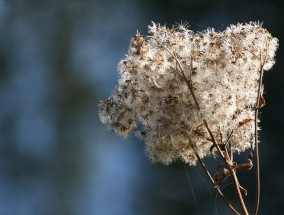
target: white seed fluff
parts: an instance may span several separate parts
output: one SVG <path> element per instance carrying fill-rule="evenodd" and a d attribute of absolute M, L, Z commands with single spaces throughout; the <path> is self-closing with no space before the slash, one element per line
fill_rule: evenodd
<path fill-rule="evenodd" d="M 118 66 L 120 77 L 115 91 L 109 99 L 100 102 L 100 110 L 99 115 L 102 122 L 108 124 L 115 132 L 124 137 L 134 134 L 143 139 L 146 145 L 146 155 L 154 162 L 160 162 L 166 165 L 179 158 L 192 166 L 197 162 L 196 152 L 202 158 L 210 154 L 212 143 L 210 136 L 204 124 L 205 119 L 219 145 L 224 143 L 232 133 L 230 140 L 233 152 L 241 152 L 254 146 L 254 116 L 257 100 L 258 83 L 261 69 L 268 70 L 273 66 L 275 53 L 278 46 L 278 40 L 272 37 L 269 32 L 256 23 L 232 25 L 222 32 L 217 32 L 213 29 L 208 29 L 202 32 L 195 33 L 182 25 L 172 29 L 153 23 L 149 28 L 149 36 L 142 36 L 138 33 L 131 41 L 128 53 L 125 58 L 121 60 Z M 194 94 L 190 91 L 190 87 Z"/>

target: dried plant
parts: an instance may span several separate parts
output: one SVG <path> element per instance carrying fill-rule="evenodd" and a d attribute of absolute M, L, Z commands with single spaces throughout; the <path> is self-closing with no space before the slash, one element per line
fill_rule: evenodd
<path fill-rule="evenodd" d="M 245 189 L 240 186 L 236 173 L 236 169 L 251 169 L 253 163 L 251 154 L 249 154 L 247 163 L 237 164 L 233 159 L 233 155 L 251 148 L 255 150 L 255 162 L 257 173 L 257 185 L 255 215 L 258 211 L 259 193 L 258 122 L 259 122 L 258 109 L 264 105 L 262 77 L 265 70 L 269 70 L 274 65 L 274 57 L 279 41 L 274 37 L 258 23 L 252 23 L 232 25 L 222 32 L 217 32 L 213 29 L 195 33 L 182 25 L 178 25 L 170 29 L 165 26 L 153 23 L 149 28 L 149 35 L 143 36 L 138 33 L 131 41 L 128 53 L 118 66 L 120 77 L 116 89 L 110 98 L 100 102 L 100 110 L 99 115 L 102 122 L 108 124 L 115 132 L 124 137 L 133 134 L 142 139 L 146 145 L 146 154 L 154 162 L 160 162 L 167 165 L 179 158 L 189 165 L 195 165 L 197 161 L 200 163 L 213 185 L 234 213 L 240 214 L 229 202 L 218 187 L 226 177 L 231 177 L 243 214 L 248 214 L 241 191 Z M 224 161 L 215 171 L 213 178 L 202 160 L 206 156 L 221 157 Z"/>

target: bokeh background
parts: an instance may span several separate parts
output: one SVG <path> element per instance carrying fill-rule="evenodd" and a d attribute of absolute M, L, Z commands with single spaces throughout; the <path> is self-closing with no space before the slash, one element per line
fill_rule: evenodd
<path fill-rule="evenodd" d="M 199 166 L 188 167 L 179 162 L 166 167 L 159 164 L 152 164 L 145 158 L 143 144 L 134 138 L 122 139 L 98 121 L 98 104 L 100 99 L 104 99 L 111 95 L 118 77 L 116 69 L 117 64 L 126 54 L 130 40 L 135 34 L 137 29 L 145 35 L 150 21 L 166 23 L 170 26 L 176 22 L 187 21 L 193 30 L 200 31 L 210 27 L 223 31 L 230 23 L 257 21 L 261 21 L 272 34 L 280 40 L 280 47 L 277 53 L 277 62 L 271 71 L 267 72 L 264 77 L 266 106 L 261 110 L 261 143 L 260 147 L 262 186 L 260 213 L 277 215 L 284 212 L 284 161 L 283 150 L 284 116 L 283 111 L 284 101 L 283 44 L 283 8 L 280 0 L 234 0 L 61 0 L 0 0 L 0 215 L 152 215 L 156 214 L 171 215 L 207 215 L 230 214 L 224 203 L 219 199 Z M 249 194 L 246 200 L 251 211 L 253 207 L 255 182 L 254 171 L 239 174 L 242 185 L 248 189 Z M 232 185 L 227 180 L 221 190 L 231 196 Z M 240 160 L 245 160 L 246 154 L 240 156 Z"/>

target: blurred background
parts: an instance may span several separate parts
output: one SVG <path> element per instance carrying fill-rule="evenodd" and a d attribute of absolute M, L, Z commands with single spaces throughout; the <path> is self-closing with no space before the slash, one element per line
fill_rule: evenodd
<path fill-rule="evenodd" d="M 277 52 L 275 67 L 264 75 L 266 105 L 261 111 L 261 138 L 260 150 L 262 183 L 260 214 L 283 214 L 284 188 L 284 160 L 283 151 L 284 116 L 283 112 L 284 100 L 284 64 L 281 43 L 284 39 L 283 34 L 283 12 L 280 0 L 237 1 L 223 0 L 88 0 L 0 0 L 0 215 L 152 215 L 156 214 L 171 215 L 207 215 L 230 214 L 224 203 L 216 194 L 209 183 L 200 166 L 188 167 L 179 162 L 166 167 L 159 164 L 151 164 L 144 155 L 144 145 L 135 138 L 122 139 L 98 121 L 98 104 L 100 99 L 105 99 L 111 95 L 118 77 L 117 63 L 126 55 L 130 39 L 135 35 L 137 29 L 144 34 L 151 21 L 166 23 L 170 26 L 176 22 L 187 21 L 191 29 L 198 31 L 211 27 L 222 31 L 230 24 L 240 22 L 261 21 L 271 34 L 280 40 L 280 47 Z M 242 186 L 248 189 L 249 194 L 246 199 L 249 209 L 253 210 L 255 184 L 254 171 L 239 173 Z M 222 185 L 222 190 L 230 196 L 232 187 L 228 180 Z M 245 153 L 239 158 L 244 161 L 246 157 Z"/>

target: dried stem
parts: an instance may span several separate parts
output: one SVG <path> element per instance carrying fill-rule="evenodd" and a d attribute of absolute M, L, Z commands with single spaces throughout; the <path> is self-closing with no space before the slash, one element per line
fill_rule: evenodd
<path fill-rule="evenodd" d="M 195 150 L 196 156 L 204 171 L 212 184 L 215 188 L 226 204 L 232 211 L 234 214 L 239 215 L 241 214 L 237 212 L 237 211 L 230 203 L 219 188 L 220 187 L 215 187 L 215 183 L 213 178 L 212 177 L 205 164 L 200 157 L 196 151 Z"/>
<path fill-rule="evenodd" d="M 248 212 L 245 204 L 240 190 L 240 186 L 237 178 L 236 173 L 232 166 L 233 166 L 228 154 L 226 157 L 221 150 L 214 137 L 212 132 L 209 127 L 205 119 L 204 122 L 204 123 L 209 134 L 212 140 L 212 142 L 217 149 L 219 153 L 227 167 L 229 171 L 232 178 L 232 183 L 233 183 L 236 195 L 237 198 L 242 209 L 244 215 L 248 215 Z"/>
<path fill-rule="evenodd" d="M 260 171 L 259 156 L 258 137 L 258 120 L 259 108 L 259 104 L 261 93 L 261 88 L 263 75 L 264 69 L 264 64 L 261 65 L 260 76 L 258 86 L 257 100 L 256 104 L 255 115 L 255 151 L 255 158 L 256 176 L 256 200 L 254 214 L 255 215 L 258 213 L 260 198 Z"/>
<path fill-rule="evenodd" d="M 236 170 L 234 169 L 230 166 L 228 166 L 229 171 L 232 178 L 233 185 L 234 185 L 236 195 L 238 200 L 240 204 L 244 215 L 248 215 L 249 214 L 244 201 L 242 195 L 239 182 L 238 181 L 237 175 L 236 174 Z"/>
<path fill-rule="evenodd" d="M 257 97 L 256 101 L 255 110 L 255 117 L 254 121 L 255 125 L 255 155 L 256 179 L 256 200 L 255 204 L 254 215 L 256 215 L 258 214 L 260 198 L 260 169 L 259 154 L 259 150 L 258 143 L 259 145 L 258 138 L 258 120 L 259 110 L 261 103 L 260 105 L 261 94 L 261 89 L 263 80 L 264 66 L 267 60 L 268 53 L 268 46 L 267 37 L 266 39 L 266 53 L 264 59 L 262 63 L 262 54 L 260 57 L 261 65 L 259 75 L 260 75 L 258 85 Z"/>

